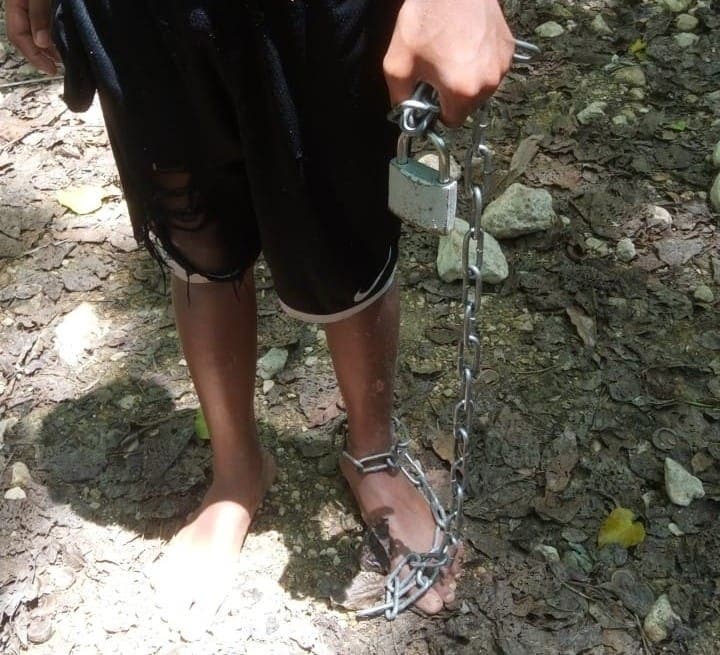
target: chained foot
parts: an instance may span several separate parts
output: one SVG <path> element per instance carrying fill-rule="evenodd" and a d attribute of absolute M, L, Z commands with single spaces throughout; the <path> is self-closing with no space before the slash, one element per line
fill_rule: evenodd
<path fill-rule="evenodd" d="M 189 517 L 187 523 L 170 541 L 154 572 L 152 584 L 158 595 L 158 603 L 167 619 L 177 624 L 183 637 L 189 640 L 196 638 L 208 627 L 230 589 L 234 576 L 237 559 L 249 529 L 253 517 L 275 477 L 276 467 L 274 459 L 265 452 L 260 462 L 253 466 L 246 465 L 230 480 L 215 479 L 206 494 L 198 510 Z"/>
<path fill-rule="evenodd" d="M 411 484 L 403 473 L 398 471 L 385 471 L 361 474 L 347 458 L 341 458 L 340 467 L 358 503 L 365 523 L 370 527 L 385 523 L 389 532 L 391 568 L 408 552 L 426 552 L 432 548 L 435 531 L 435 523 L 430 509 L 422 494 Z M 453 563 L 442 570 L 433 587 L 415 602 L 415 607 L 428 614 L 436 614 L 455 599 L 456 580 L 460 572 L 462 553 L 461 545 L 454 554 Z"/>

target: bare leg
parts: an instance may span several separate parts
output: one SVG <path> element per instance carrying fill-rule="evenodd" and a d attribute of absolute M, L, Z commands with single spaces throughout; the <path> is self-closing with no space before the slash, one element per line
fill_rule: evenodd
<path fill-rule="evenodd" d="M 391 290 L 365 310 L 347 319 L 326 326 L 327 337 L 337 376 L 347 408 L 350 433 L 348 447 L 350 454 L 357 458 L 388 450 L 392 442 L 392 414 L 394 381 L 398 347 L 399 315 L 399 295 L 394 285 Z M 435 523 L 423 496 L 411 485 L 403 474 L 384 472 L 362 475 L 346 460 L 342 460 L 341 468 L 358 502 L 365 521 L 371 525 L 387 519 L 396 558 L 409 551 L 427 551 L 432 545 Z M 457 562 L 416 605 L 425 612 L 435 613 L 454 598 L 455 578 L 459 570 L 459 552 Z"/>
<path fill-rule="evenodd" d="M 263 453 L 257 440 L 253 402 L 256 359 L 256 306 L 252 271 L 248 271 L 242 283 L 208 283 L 191 285 L 189 296 L 186 282 L 172 276 L 172 293 L 178 329 L 187 361 L 211 435 L 213 470 L 213 480 L 198 510 L 170 544 L 160 583 L 167 591 L 175 610 L 192 609 L 195 624 L 211 619 L 222 601 L 232 577 L 230 572 L 245 539 L 251 520 L 274 476 L 275 466 L 271 458 Z"/>

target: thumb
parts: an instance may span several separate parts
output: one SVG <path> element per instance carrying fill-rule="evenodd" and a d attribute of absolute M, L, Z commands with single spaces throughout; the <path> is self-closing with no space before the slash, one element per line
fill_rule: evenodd
<path fill-rule="evenodd" d="M 51 15 L 51 0 L 29 0 L 28 7 L 28 12 L 33 40 L 36 46 L 43 49 L 51 48 L 52 42 L 50 33 Z"/>

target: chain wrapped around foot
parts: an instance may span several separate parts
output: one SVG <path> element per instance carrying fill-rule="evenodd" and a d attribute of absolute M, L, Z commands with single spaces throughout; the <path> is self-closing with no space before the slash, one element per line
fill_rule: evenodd
<path fill-rule="evenodd" d="M 455 518 L 454 514 L 448 515 L 428 481 L 420 462 L 411 456 L 408 450 L 409 442 L 405 440 L 397 440 L 389 451 L 357 459 L 344 450 L 342 456 L 350 461 L 360 474 L 368 474 L 386 471 L 401 471 L 414 486 L 419 489 L 429 506 L 435 522 L 435 529 L 432 547 L 427 552 L 409 552 L 402 557 L 388 574 L 385 583 L 385 601 L 374 607 L 360 611 L 356 614 L 363 619 L 383 615 L 389 620 L 395 619 L 399 613 L 411 606 L 425 594 L 434 584 L 442 568 L 452 564 L 454 554 L 459 544 L 458 534 L 451 528 Z"/>

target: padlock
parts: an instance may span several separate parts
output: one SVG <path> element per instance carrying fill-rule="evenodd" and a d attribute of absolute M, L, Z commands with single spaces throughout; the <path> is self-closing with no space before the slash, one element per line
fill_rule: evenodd
<path fill-rule="evenodd" d="M 441 234 L 449 234 L 454 224 L 457 205 L 457 181 L 450 178 L 450 156 L 444 140 L 432 130 L 426 133 L 438 152 L 439 171 L 434 169 L 410 157 L 411 136 L 404 133 L 400 135 L 397 148 L 397 157 L 391 160 L 389 170 L 389 209 L 403 221 L 421 230 Z"/>

